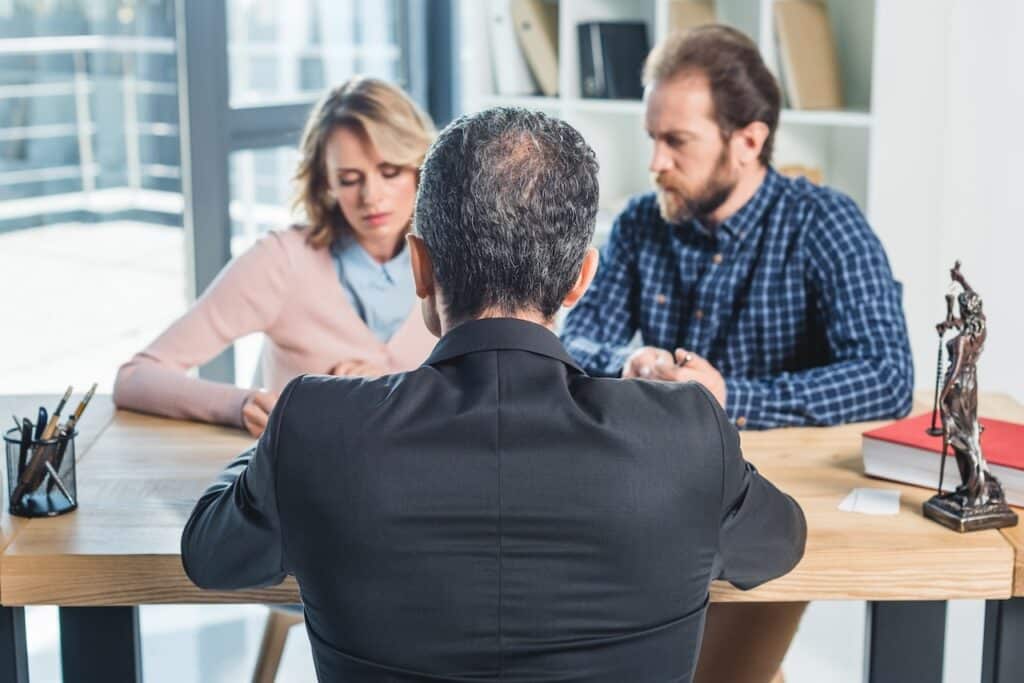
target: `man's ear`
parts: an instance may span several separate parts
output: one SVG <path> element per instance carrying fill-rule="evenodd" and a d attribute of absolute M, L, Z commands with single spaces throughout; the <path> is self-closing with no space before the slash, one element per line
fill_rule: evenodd
<path fill-rule="evenodd" d="M 572 307 L 582 297 L 590 285 L 597 271 L 599 263 L 599 254 L 596 248 L 589 247 L 584 256 L 578 276 L 575 283 L 566 296 L 561 304 L 565 307 Z"/>
<path fill-rule="evenodd" d="M 409 232 L 406 237 L 408 247 L 410 251 L 411 263 L 417 297 L 425 299 L 435 294 L 435 285 L 432 261 L 430 255 L 422 238 Z"/>
<path fill-rule="evenodd" d="M 746 126 L 735 131 L 732 138 L 735 157 L 743 166 L 759 163 L 759 159 L 770 132 L 769 127 L 764 122 L 754 121 Z"/>
<path fill-rule="evenodd" d="M 420 304 L 423 320 L 428 330 L 436 337 L 441 337 L 444 331 L 441 319 L 440 308 L 434 274 L 432 260 L 424 242 L 420 236 L 409 233 L 406 237 L 417 296 L 422 300 Z"/>

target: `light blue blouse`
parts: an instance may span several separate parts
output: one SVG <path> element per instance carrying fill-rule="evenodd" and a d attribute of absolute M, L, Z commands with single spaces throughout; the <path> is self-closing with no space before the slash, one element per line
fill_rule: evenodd
<path fill-rule="evenodd" d="M 339 279 L 344 292 L 361 318 L 382 343 L 388 341 L 405 321 L 416 300 L 408 247 L 403 244 L 402 250 L 390 260 L 382 264 L 378 262 L 350 235 L 335 241 L 331 248 Z"/>

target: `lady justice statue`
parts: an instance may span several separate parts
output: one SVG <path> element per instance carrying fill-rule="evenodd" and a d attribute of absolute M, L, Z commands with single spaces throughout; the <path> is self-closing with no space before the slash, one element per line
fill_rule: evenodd
<path fill-rule="evenodd" d="M 924 515 L 948 527 L 961 532 L 1017 525 L 1017 514 L 1008 507 L 1000 483 L 990 472 L 983 454 L 980 440 L 983 429 L 978 420 L 977 399 L 977 362 L 983 348 L 987 333 L 981 298 L 970 286 L 960 272 L 960 261 L 949 271 L 953 282 L 960 285 L 961 290 L 958 296 L 959 317 L 953 317 L 953 295 L 947 295 L 947 316 L 936 326 L 940 337 L 950 329 L 959 333 L 947 342 L 948 365 L 938 399 L 941 415 L 943 446 L 939 486 L 940 492 L 924 503 Z M 961 478 L 961 483 L 953 492 L 941 493 L 947 448 L 952 448 Z"/>

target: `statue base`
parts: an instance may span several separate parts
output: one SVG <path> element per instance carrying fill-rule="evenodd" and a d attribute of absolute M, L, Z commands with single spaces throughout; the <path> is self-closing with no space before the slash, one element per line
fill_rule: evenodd
<path fill-rule="evenodd" d="M 989 480 L 990 500 L 984 504 L 968 504 L 968 497 L 962 486 L 953 492 L 935 495 L 923 504 L 923 515 L 959 533 L 989 529 L 995 529 L 1016 526 L 1018 522 L 1018 515 L 1006 504 L 1000 484 L 993 480 Z"/>

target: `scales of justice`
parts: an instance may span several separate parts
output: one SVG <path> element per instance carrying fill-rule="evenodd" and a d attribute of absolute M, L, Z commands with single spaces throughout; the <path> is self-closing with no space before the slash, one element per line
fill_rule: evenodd
<path fill-rule="evenodd" d="M 960 292 L 956 297 L 958 316 L 954 316 L 954 294 L 946 294 L 947 317 L 936 326 L 939 337 L 939 349 L 936 387 L 930 435 L 943 437 L 938 493 L 923 504 L 923 512 L 926 517 L 959 532 L 1015 526 L 1019 516 L 1007 505 L 1001 483 L 990 472 L 982 450 L 981 440 L 983 428 L 978 419 L 977 363 L 987 336 L 986 319 L 982 309 L 982 300 L 962 276 L 958 260 L 950 271 L 953 286 L 959 285 Z M 942 489 L 948 450 L 953 451 L 962 483 L 952 491 L 943 493 Z M 943 335 L 952 329 L 958 333 L 946 342 L 948 360 L 943 373 L 942 356 Z M 936 414 L 941 415 L 941 426 L 936 426 Z"/>

